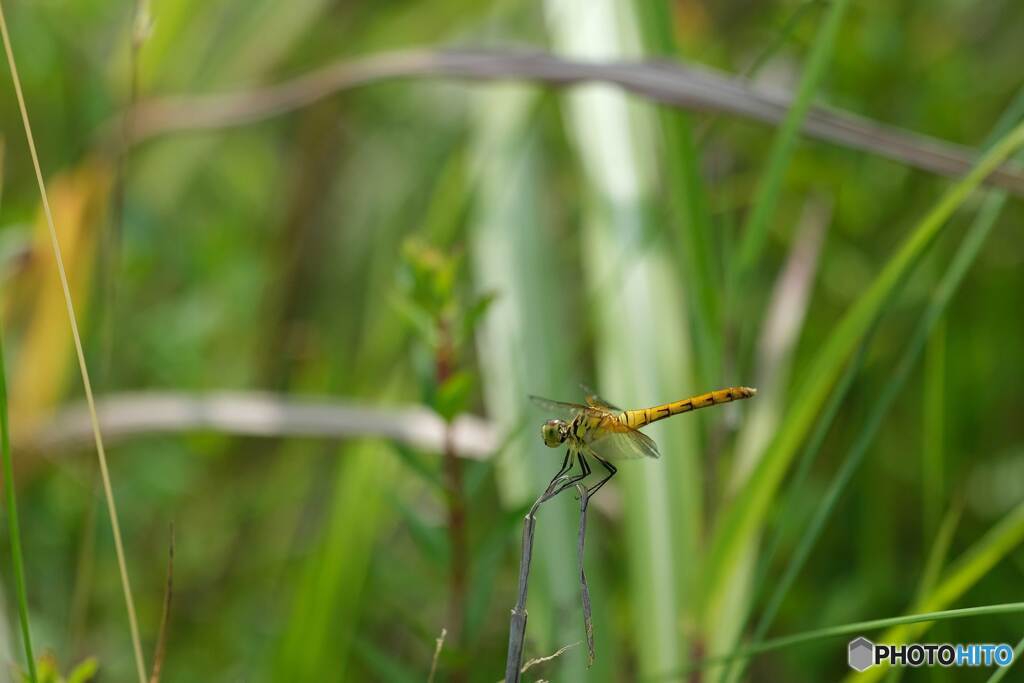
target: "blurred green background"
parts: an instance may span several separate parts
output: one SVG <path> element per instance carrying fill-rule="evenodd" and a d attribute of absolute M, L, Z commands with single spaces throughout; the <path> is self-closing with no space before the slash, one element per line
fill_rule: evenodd
<path fill-rule="evenodd" d="M 447 629 L 436 680 L 499 681 L 518 568 L 522 514 L 558 468 L 561 454 L 543 447 L 529 393 L 576 402 L 583 381 L 615 403 L 637 408 L 741 383 L 760 387 L 756 399 L 677 418 L 648 429 L 664 453 L 660 461 L 627 462 L 591 508 L 587 554 L 598 653 L 590 672 L 582 645 L 527 672 L 524 680 L 835 680 L 847 675 L 844 637 L 760 654 L 744 668 L 683 670 L 753 639 L 900 614 L 1016 601 L 1024 568 L 1024 466 L 1021 202 L 986 187 L 955 199 L 948 222 L 939 200 L 957 181 L 836 144 L 786 136 L 786 128 L 731 116 L 668 109 L 605 85 L 558 90 L 530 84 L 414 78 L 368 84 L 259 121 L 155 135 L 119 152 L 118 111 L 159 96 L 236 92 L 292 79 L 326 64 L 410 47 L 532 49 L 594 60 L 656 58 L 703 64 L 762 86 L 977 150 L 1014 124 L 1024 6 L 1017 2 L 622 1 L 152 2 L 150 31 L 137 30 L 141 4 L 82 1 L 4 4 L 98 399 L 158 390 L 184 401 L 229 391 L 278 403 L 308 399 L 423 428 L 466 413 L 485 419 L 487 430 L 465 437 L 483 454 L 457 458 L 451 439 L 425 449 L 370 426 L 350 439 L 294 435 L 273 412 L 247 414 L 264 436 L 224 433 L 193 412 L 183 433 L 108 434 L 110 463 L 145 651 L 152 662 L 165 590 L 171 522 L 175 527 L 174 586 L 162 680 L 426 680 L 441 628 Z M 9 400 L 31 622 L 37 652 L 51 651 L 63 670 L 96 655 L 102 680 L 131 680 L 135 665 L 91 436 L 49 443 L 83 392 L 13 89 L 5 76 L 1 104 L 0 267 Z M 583 639 L 575 556 L 576 504 L 568 493 L 541 509 L 531 578 L 526 657 L 542 656 Z M 1017 643 L 1024 631 L 1020 613 L 948 621 L 902 636 L 912 640 Z M 4 661 L 22 665 L 6 529 L 3 546 Z M 905 680 L 985 680 L 991 671 L 904 671 Z M 955 259 L 965 259 L 963 280 L 947 279 Z"/>

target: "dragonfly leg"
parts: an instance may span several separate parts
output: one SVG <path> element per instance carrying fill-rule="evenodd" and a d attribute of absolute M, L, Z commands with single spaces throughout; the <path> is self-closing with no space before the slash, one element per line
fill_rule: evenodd
<path fill-rule="evenodd" d="M 582 449 L 578 454 L 578 458 L 580 463 L 582 473 L 580 476 L 580 480 L 584 479 L 592 473 L 591 467 Z"/>
<path fill-rule="evenodd" d="M 559 484 L 567 478 L 563 476 L 572 469 L 573 465 L 572 456 L 572 449 L 567 449 L 566 454 L 559 471 L 554 476 L 549 483 L 547 490 L 551 491 Z"/>
<path fill-rule="evenodd" d="M 607 461 L 599 456 L 595 453 L 591 452 L 591 455 L 601 463 L 608 472 L 608 475 L 602 479 L 596 484 L 588 489 L 586 494 L 587 500 L 592 496 L 617 473 L 617 468 Z"/>
<path fill-rule="evenodd" d="M 591 474 L 592 469 L 581 451 L 576 454 L 580 463 L 581 473 L 570 477 L 564 476 L 559 476 L 554 479 L 549 487 L 549 492 L 545 494 L 544 498 L 547 499 L 554 497 L 566 489 L 574 486 Z"/>
<path fill-rule="evenodd" d="M 565 457 L 559 470 L 554 476 L 550 482 L 548 488 L 552 488 L 555 483 L 572 468 L 572 449 L 567 449 Z"/>

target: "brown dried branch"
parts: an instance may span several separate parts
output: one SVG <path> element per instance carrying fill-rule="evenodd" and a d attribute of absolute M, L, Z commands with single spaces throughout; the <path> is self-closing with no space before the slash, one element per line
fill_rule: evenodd
<path fill-rule="evenodd" d="M 141 102 L 130 111 L 134 144 L 159 135 L 190 130 L 202 130 L 244 125 L 301 108 L 342 91 L 387 80 L 417 78 L 449 78 L 467 80 L 520 80 L 553 87 L 565 87 L 588 83 L 609 83 L 652 101 L 682 109 L 739 116 L 771 124 L 781 122 L 793 99 L 789 93 L 768 89 L 706 67 L 680 63 L 607 61 L 589 62 L 568 59 L 541 52 L 481 50 L 435 50 L 425 49 L 382 53 L 361 58 L 339 61 L 282 83 L 234 93 L 168 97 Z M 942 175 L 958 176 L 972 168 L 976 155 L 975 149 L 886 125 L 854 114 L 820 106 L 809 111 L 802 131 L 810 137 L 859 150 Z M 1017 164 L 1003 164 L 985 182 L 1024 196 L 1024 171 Z M 106 143 L 117 147 L 120 127 L 117 121 L 108 124 L 101 134 Z"/>
<path fill-rule="evenodd" d="M 364 437 L 383 437 L 427 451 L 437 452 L 443 448 L 447 426 L 440 417 L 428 409 L 412 406 L 372 407 L 362 404 L 327 400 L 301 399 L 260 392 L 217 392 L 205 394 L 191 394 L 171 392 L 126 392 L 97 398 L 97 411 L 104 435 L 112 442 L 143 434 L 212 431 L 236 435 L 274 437 L 299 437 L 341 439 Z M 14 444 L 16 449 L 50 452 L 86 445 L 92 437 L 85 406 L 77 405 L 62 410 L 41 427 Z M 464 415 L 456 418 L 451 427 L 454 452 L 463 458 L 484 459 L 497 450 L 499 442 L 494 426 L 479 417 Z"/>

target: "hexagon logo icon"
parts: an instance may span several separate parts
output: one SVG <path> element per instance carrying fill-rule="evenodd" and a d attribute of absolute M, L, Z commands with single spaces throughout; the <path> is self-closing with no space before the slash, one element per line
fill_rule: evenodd
<path fill-rule="evenodd" d="M 873 654 L 874 644 L 870 641 L 863 637 L 859 637 L 849 642 L 848 651 L 848 663 L 851 668 L 859 672 L 862 672 L 874 665 Z"/>

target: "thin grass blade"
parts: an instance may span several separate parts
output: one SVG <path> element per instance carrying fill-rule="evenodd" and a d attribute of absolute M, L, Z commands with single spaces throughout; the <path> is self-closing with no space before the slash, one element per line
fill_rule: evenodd
<path fill-rule="evenodd" d="M 32 683 L 36 683 L 37 679 L 36 665 L 32 643 L 20 529 L 16 499 L 16 490 L 14 479 L 13 460 L 10 443 L 10 429 L 7 399 L 5 359 L 3 350 L 2 329 L 0 329 L 0 442 L 7 513 L 13 575 L 22 640 L 26 661 L 26 668 Z"/>
<path fill-rule="evenodd" d="M 923 599 L 916 603 L 914 609 L 924 611 L 941 609 L 953 603 L 982 578 L 1001 560 L 1024 542 L 1024 502 L 1001 520 L 970 548 L 952 565 L 937 586 Z M 896 624 L 878 637 L 880 642 L 898 644 L 910 642 L 921 638 L 931 625 L 927 622 Z M 867 670 L 856 676 L 848 676 L 845 680 L 851 683 L 855 680 L 859 683 L 879 680 L 890 668 L 886 665 L 881 665 Z"/>
<path fill-rule="evenodd" d="M 736 266 L 740 275 L 750 269 L 757 261 L 767 236 L 768 229 L 777 205 L 784 175 L 795 147 L 800 129 L 810 108 L 834 49 L 838 32 L 848 5 L 848 0 L 835 0 L 829 4 L 806 62 L 794 100 L 774 139 L 768 162 L 757 188 L 751 211 L 744 225 Z"/>
<path fill-rule="evenodd" d="M 726 598 L 733 583 L 733 568 L 747 547 L 755 542 L 781 481 L 796 450 L 807 434 L 836 378 L 853 350 L 873 323 L 885 309 L 910 272 L 940 233 L 950 217 L 979 185 L 983 178 L 1024 144 L 1024 124 L 1020 124 L 987 152 L 971 172 L 947 191 L 931 211 L 922 219 L 865 292 L 846 313 L 809 365 L 795 395 L 801 396 L 788 413 L 778 433 L 733 506 L 727 510 L 714 538 L 707 566 L 705 614 L 710 618 Z"/>
<path fill-rule="evenodd" d="M 475 103 L 471 171 L 475 202 L 470 218 L 470 250 L 475 284 L 480 292 L 495 292 L 496 298 L 478 329 L 477 342 L 486 407 L 502 440 L 508 439 L 496 463 L 498 488 L 507 509 L 528 505 L 545 489 L 563 454 L 544 447 L 535 423 L 550 416 L 530 411 L 528 393 L 562 396 L 573 390 L 578 370 L 569 346 L 577 340 L 561 326 L 573 304 L 564 287 L 564 267 L 557 259 L 559 243 L 542 210 L 540 188 L 544 175 L 544 155 L 536 124 L 537 95 L 522 86 L 496 86 L 483 89 Z M 543 650 L 581 639 L 580 621 L 562 616 L 577 613 L 578 603 L 574 558 L 569 550 L 576 523 L 574 511 L 555 502 L 545 506 L 537 525 L 528 606 L 527 638 Z M 555 679 L 580 680 L 586 676 L 583 658 L 566 656 L 553 666 Z M 590 573 L 593 580 L 601 574 L 596 566 Z M 596 617 L 601 625 L 601 607 L 599 603 Z M 602 671 L 603 657 L 594 671 Z"/>
<path fill-rule="evenodd" d="M 615 404 L 644 405 L 654 399 L 676 395 L 692 380 L 689 343 L 684 315 L 685 295 L 673 275 L 663 235 L 655 231 L 649 206 L 655 194 L 655 145 L 657 130 L 653 112 L 608 87 L 593 86 L 576 90 L 566 97 L 566 124 L 588 186 L 581 249 L 595 336 L 595 355 L 601 386 L 596 388 Z M 694 423 L 681 420 L 662 423 L 647 430 L 670 458 L 623 467 L 616 479 L 622 483 L 626 545 L 628 549 L 631 605 L 637 616 L 633 637 L 641 674 L 681 665 L 689 646 L 679 627 L 680 620 L 691 621 L 696 602 L 694 558 L 699 556 L 702 510 L 701 469 Z M 611 1 L 549 0 L 546 4 L 547 23 L 557 50 L 579 58 L 615 58 L 641 50 L 632 7 Z M 598 630 L 598 660 L 602 649 Z"/>

